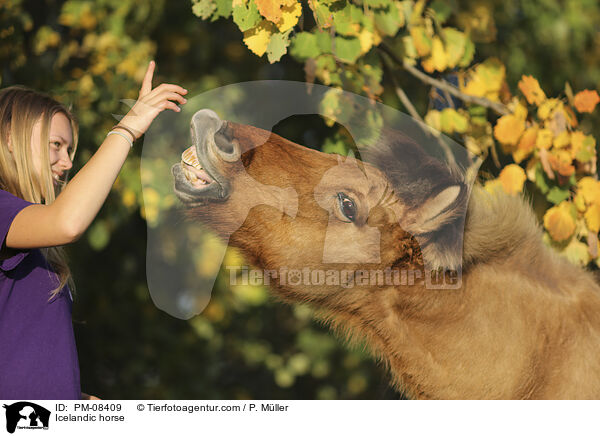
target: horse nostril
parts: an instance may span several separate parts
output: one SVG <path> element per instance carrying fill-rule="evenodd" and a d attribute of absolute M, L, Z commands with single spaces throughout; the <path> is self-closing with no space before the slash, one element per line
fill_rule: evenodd
<path fill-rule="evenodd" d="M 214 134 L 214 140 L 217 152 L 223 160 L 230 162 L 234 162 L 238 160 L 240 156 L 240 146 L 234 138 L 233 129 L 229 126 L 227 122 L 223 122 L 223 124 L 219 130 Z"/>
<path fill-rule="evenodd" d="M 219 150 L 227 154 L 231 154 L 234 150 L 234 146 L 231 140 L 227 137 L 226 133 L 223 133 L 223 129 L 214 134 L 215 143 Z"/>
<path fill-rule="evenodd" d="M 231 125 L 227 121 L 223 121 L 223 123 L 221 127 L 217 133 L 221 134 L 225 139 L 231 142 L 234 138 L 234 131 Z"/>

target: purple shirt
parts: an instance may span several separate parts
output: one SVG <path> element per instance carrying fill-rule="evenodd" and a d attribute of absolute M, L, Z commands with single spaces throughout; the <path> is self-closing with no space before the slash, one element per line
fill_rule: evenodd
<path fill-rule="evenodd" d="M 51 400 L 80 399 L 81 394 L 78 362 L 71 316 L 72 301 L 69 289 L 65 286 L 56 297 L 49 301 L 51 291 L 58 286 L 58 278 L 39 249 L 12 250 L 9 257 L 0 260 L 0 399 L 38 400 L 47 399 Z M 5 239 L 13 219 L 24 208 L 32 204 L 0 189 L 0 247 L 4 247 Z"/>

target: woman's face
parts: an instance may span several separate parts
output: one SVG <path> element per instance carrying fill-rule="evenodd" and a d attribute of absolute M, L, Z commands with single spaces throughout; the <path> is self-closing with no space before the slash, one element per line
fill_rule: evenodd
<path fill-rule="evenodd" d="M 41 170 L 42 166 L 41 157 L 41 146 L 45 146 L 49 147 L 49 156 L 54 186 L 57 186 L 60 180 L 64 180 L 65 172 L 69 170 L 72 166 L 72 162 L 70 157 L 73 147 L 73 135 L 70 122 L 66 115 L 59 112 L 52 117 L 49 134 L 49 144 L 41 144 L 41 121 L 38 121 L 34 126 L 32 133 L 31 142 L 34 168 L 37 177 L 41 178 Z"/>

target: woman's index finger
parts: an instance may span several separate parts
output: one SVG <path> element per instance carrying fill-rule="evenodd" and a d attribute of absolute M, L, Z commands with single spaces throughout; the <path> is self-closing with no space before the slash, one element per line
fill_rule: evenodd
<path fill-rule="evenodd" d="M 152 80 L 155 67 L 155 63 L 154 61 L 150 61 L 143 80 L 142 82 L 142 86 L 140 90 L 140 97 L 142 97 L 149 93 L 152 89 Z"/>

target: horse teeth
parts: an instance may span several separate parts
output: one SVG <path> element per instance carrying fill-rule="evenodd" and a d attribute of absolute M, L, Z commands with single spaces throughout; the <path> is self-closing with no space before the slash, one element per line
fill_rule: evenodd
<path fill-rule="evenodd" d="M 187 164 L 197 169 L 203 169 L 197 157 L 193 151 L 192 147 L 190 147 L 183 152 L 182 156 L 182 160 Z"/>

